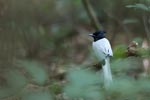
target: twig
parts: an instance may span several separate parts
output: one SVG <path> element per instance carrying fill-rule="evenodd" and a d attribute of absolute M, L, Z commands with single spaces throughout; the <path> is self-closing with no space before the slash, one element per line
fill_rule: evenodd
<path fill-rule="evenodd" d="M 90 0 L 82 0 L 83 5 L 90 19 L 92 24 L 96 30 L 103 29 L 102 25 L 100 24 L 96 15 L 89 1 Z"/>
<path fill-rule="evenodd" d="M 145 33 L 148 40 L 150 41 L 150 34 L 149 36 L 150 32 L 150 31 L 146 22 L 146 18 L 147 19 L 145 14 L 144 13 L 143 17 L 142 17 L 145 30 Z"/>

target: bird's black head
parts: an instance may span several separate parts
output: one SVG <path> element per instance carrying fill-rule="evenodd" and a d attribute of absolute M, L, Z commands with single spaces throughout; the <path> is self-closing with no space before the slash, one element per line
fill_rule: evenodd
<path fill-rule="evenodd" d="M 92 34 L 88 34 L 94 38 L 94 41 L 96 41 L 105 37 L 105 35 L 106 31 L 105 31 L 99 30 L 101 31 L 96 31 L 96 32 Z"/>

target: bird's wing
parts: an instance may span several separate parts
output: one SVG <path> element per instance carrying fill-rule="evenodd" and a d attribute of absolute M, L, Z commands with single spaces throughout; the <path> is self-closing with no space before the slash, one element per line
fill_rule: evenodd
<path fill-rule="evenodd" d="M 112 56 L 113 56 L 113 54 L 111 46 L 108 40 L 109 39 L 104 38 L 103 40 L 102 38 L 102 43 L 105 45 L 101 48 L 104 48 L 104 51 L 107 55 Z"/>

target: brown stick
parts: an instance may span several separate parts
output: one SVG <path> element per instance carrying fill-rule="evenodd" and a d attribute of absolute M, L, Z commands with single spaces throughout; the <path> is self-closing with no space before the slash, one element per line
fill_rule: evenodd
<path fill-rule="evenodd" d="M 90 19 L 93 26 L 94 26 L 95 30 L 98 30 L 103 29 L 102 25 L 100 24 L 96 15 L 89 1 L 90 0 L 82 0 L 83 5 Z"/>
<path fill-rule="evenodd" d="M 143 17 L 142 17 L 145 30 L 145 33 L 147 37 L 147 41 L 148 39 L 150 42 L 150 34 L 149 36 L 150 31 L 148 26 L 147 23 L 147 19 L 145 14 L 144 13 Z"/>

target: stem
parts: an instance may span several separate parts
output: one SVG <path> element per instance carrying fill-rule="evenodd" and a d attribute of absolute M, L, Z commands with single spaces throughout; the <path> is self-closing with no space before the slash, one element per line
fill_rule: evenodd
<path fill-rule="evenodd" d="M 100 24 L 96 15 L 89 1 L 90 0 L 82 0 L 83 5 L 87 13 L 87 14 L 89 17 L 93 26 L 94 26 L 95 30 L 103 29 L 102 25 Z"/>
<path fill-rule="evenodd" d="M 149 36 L 150 32 L 150 31 L 148 27 L 147 23 L 146 19 L 147 21 L 146 15 L 144 13 L 143 17 L 142 17 L 145 30 L 145 33 L 148 40 L 150 41 L 150 34 Z"/>

